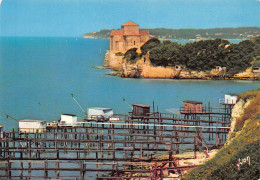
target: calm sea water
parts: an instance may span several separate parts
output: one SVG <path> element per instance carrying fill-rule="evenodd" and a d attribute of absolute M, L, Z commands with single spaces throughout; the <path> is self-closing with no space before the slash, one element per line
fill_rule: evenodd
<path fill-rule="evenodd" d="M 6 117 L 6 113 L 17 119 L 40 119 L 51 121 L 59 119 L 61 113 L 71 113 L 80 116 L 83 114 L 70 95 L 72 92 L 84 109 L 91 107 L 108 107 L 113 108 L 114 113 L 127 113 L 132 109 L 121 99 L 125 98 L 129 104 L 136 103 L 140 103 L 151 105 L 154 101 L 160 112 L 176 112 L 178 108 L 183 105 L 182 100 L 192 100 L 201 101 L 205 103 L 211 102 L 211 105 L 218 106 L 218 99 L 223 98 L 225 93 L 239 93 L 260 87 L 259 82 L 243 81 L 218 81 L 196 80 L 169 80 L 135 79 L 124 79 L 119 77 L 104 75 L 111 70 L 95 69 L 91 67 L 96 66 L 102 66 L 105 52 L 109 47 L 109 41 L 102 39 L 60 38 L 31 38 L 1 37 L 0 42 L 0 124 L 5 126 L 5 130 L 10 130 L 18 127 L 18 122 L 12 119 Z"/>

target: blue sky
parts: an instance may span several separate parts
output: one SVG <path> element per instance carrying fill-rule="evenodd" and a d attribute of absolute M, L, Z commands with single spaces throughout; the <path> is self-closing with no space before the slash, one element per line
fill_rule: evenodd
<path fill-rule="evenodd" d="M 204 28 L 227 27 L 255 26 L 260 27 L 260 0 L 2 0 L 0 7 L 0 36 L 56 36 L 78 37 L 87 32 L 98 31 L 101 29 L 119 29 L 120 25 L 130 20 L 139 24 L 141 28 L 158 28 L 158 27 L 179 29 L 184 28 Z"/>

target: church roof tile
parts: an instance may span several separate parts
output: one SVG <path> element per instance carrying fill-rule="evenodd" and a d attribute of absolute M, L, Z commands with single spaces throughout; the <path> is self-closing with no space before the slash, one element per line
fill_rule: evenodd
<path fill-rule="evenodd" d="M 149 30 L 140 30 L 140 34 L 143 35 L 150 35 Z"/>
<path fill-rule="evenodd" d="M 111 36 L 118 35 L 123 35 L 123 31 L 121 30 L 112 30 L 111 32 Z"/>
<path fill-rule="evenodd" d="M 120 26 L 139 26 L 139 25 L 131 21 L 128 21 L 128 22 Z"/>

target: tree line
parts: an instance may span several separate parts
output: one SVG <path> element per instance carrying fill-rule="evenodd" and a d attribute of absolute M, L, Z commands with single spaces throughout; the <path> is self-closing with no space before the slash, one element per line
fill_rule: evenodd
<path fill-rule="evenodd" d="M 125 53 L 124 58 L 131 63 L 133 63 L 144 55 L 149 52 L 150 61 L 153 66 L 171 66 L 180 65 L 184 67 L 188 70 L 204 71 L 213 69 L 217 66 L 226 67 L 228 72 L 233 74 L 244 70 L 251 66 L 254 59 L 259 54 L 260 50 L 260 36 L 250 40 L 244 40 L 237 44 L 232 44 L 227 40 L 221 39 L 203 40 L 191 42 L 187 43 L 183 45 L 179 43 L 167 40 L 161 41 L 156 38 L 152 38 L 140 47 L 142 53 L 138 54 L 136 48 L 134 48 L 129 50 Z"/>
<path fill-rule="evenodd" d="M 170 39 L 196 39 L 196 35 L 198 35 L 203 38 L 209 39 L 209 38 L 213 39 L 217 38 L 228 39 L 244 38 L 248 36 L 246 35 L 251 35 L 255 36 L 260 34 L 260 28 L 258 27 L 240 27 L 236 28 L 221 28 L 201 29 L 171 29 L 163 28 L 147 29 L 149 30 L 151 35 L 155 37 L 162 37 Z"/>

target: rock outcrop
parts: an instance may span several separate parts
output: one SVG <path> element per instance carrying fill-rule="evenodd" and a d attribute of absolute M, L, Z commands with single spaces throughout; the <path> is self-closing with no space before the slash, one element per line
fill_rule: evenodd
<path fill-rule="evenodd" d="M 240 99 L 234 106 L 232 110 L 231 119 L 231 124 L 230 131 L 228 135 L 228 137 L 226 143 L 227 145 L 231 143 L 234 138 L 236 138 L 237 135 L 240 134 L 240 131 L 236 131 L 236 125 L 238 118 L 241 118 L 244 114 L 245 108 L 247 108 L 250 103 L 252 99 L 253 98 L 251 98 L 244 100 L 245 99 Z"/>

